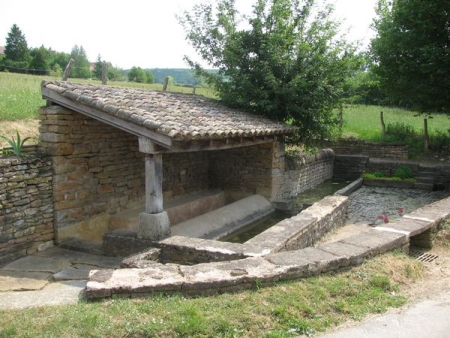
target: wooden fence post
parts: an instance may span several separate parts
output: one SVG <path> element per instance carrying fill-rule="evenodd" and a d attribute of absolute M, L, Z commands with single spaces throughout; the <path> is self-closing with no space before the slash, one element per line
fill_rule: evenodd
<path fill-rule="evenodd" d="M 166 78 L 165 76 L 163 87 L 163 91 L 166 91 L 167 89 L 168 84 L 169 80 L 169 79 L 168 75 Z"/>
<path fill-rule="evenodd" d="M 380 112 L 380 113 L 381 129 L 382 127 L 381 136 L 381 141 L 384 142 L 385 140 L 385 126 L 383 114 L 383 111 Z"/>
<path fill-rule="evenodd" d="M 102 64 L 102 85 L 107 85 L 108 71 L 108 66 L 106 62 L 104 61 Z"/>
<path fill-rule="evenodd" d="M 68 64 L 65 69 L 62 79 L 62 81 L 67 81 L 71 72 L 72 67 L 74 62 L 75 62 L 74 59 L 70 59 L 69 63 Z"/>
<path fill-rule="evenodd" d="M 427 118 L 425 118 L 424 121 L 424 149 L 425 153 L 428 152 L 429 148 L 429 136 L 428 131 Z"/>

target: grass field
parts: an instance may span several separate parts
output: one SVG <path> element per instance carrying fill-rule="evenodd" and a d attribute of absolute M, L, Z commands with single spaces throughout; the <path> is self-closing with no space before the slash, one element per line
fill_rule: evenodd
<path fill-rule="evenodd" d="M 187 298 L 180 295 L 170 296 L 159 295 L 146 299 L 112 299 L 107 301 L 55 307 L 47 307 L 19 310 L 0 311 L 0 337 L 140 337 L 296 337 L 303 334 L 309 337 L 351 319 L 359 320 L 369 313 L 383 313 L 390 307 L 398 307 L 405 304 L 406 299 L 400 292 L 401 286 L 421 278 L 423 271 L 423 264 L 400 253 L 391 253 L 372 259 L 361 266 L 349 271 L 308 278 L 299 281 L 280 283 L 274 287 L 260 288 L 234 294 L 220 294 L 207 297 Z"/>
<path fill-rule="evenodd" d="M 375 142 L 381 141 L 381 131 L 380 112 L 383 111 L 384 121 L 386 125 L 403 124 L 412 128 L 417 134 L 423 134 L 423 122 L 424 116 L 416 116 L 416 113 L 402 109 L 376 106 L 367 106 L 355 105 L 345 107 L 344 112 L 344 120 L 343 133 L 349 135 L 353 134 L 363 139 Z M 441 133 L 448 133 L 450 129 L 450 120 L 447 115 L 437 114 L 433 114 L 432 118 L 428 118 L 428 129 L 431 136 Z"/>
<path fill-rule="evenodd" d="M 360 138 L 368 141 L 379 142 L 381 137 L 380 111 L 384 111 L 384 120 L 388 130 L 386 141 L 391 142 L 406 142 L 417 152 L 421 152 L 423 129 L 423 117 L 415 117 L 416 113 L 402 109 L 373 106 L 354 105 L 345 107 L 343 113 L 343 136 Z M 37 129 L 32 129 L 37 125 L 36 120 L 39 107 L 46 103 L 41 97 L 40 84 L 43 79 L 51 80 L 51 77 L 46 77 L 0 72 L 0 135 L 10 136 L 15 134 L 15 129 L 19 130 L 24 137 L 29 136 L 36 142 L 38 133 Z M 445 115 L 434 114 L 428 121 L 428 129 L 431 140 L 431 148 L 436 151 L 442 148 L 446 150 L 450 148 L 450 118 Z M 109 84 L 115 86 L 125 86 L 148 90 L 162 90 L 162 84 L 142 84 L 126 82 L 110 82 Z M 195 93 L 214 98 L 214 90 L 205 88 L 197 88 Z M 192 93 L 193 88 L 172 86 L 167 89 L 170 91 L 188 93 Z M 87 83 L 100 84 L 100 81 L 75 79 L 74 81 Z"/>

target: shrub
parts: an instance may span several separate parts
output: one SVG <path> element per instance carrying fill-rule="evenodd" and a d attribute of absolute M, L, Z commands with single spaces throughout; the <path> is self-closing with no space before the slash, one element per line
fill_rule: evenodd
<path fill-rule="evenodd" d="M 400 141 L 413 140 L 419 137 L 412 127 L 411 126 L 401 122 L 397 122 L 392 124 L 387 124 L 386 131 L 386 136 L 394 141 Z"/>
<path fill-rule="evenodd" d="M 412 170 L 407 166 L 402 166 L 397 169 L 396 170 L 393 176 L 396 177 L 397 177 L 403 180 L 413 178 L 414 176 Z"/>

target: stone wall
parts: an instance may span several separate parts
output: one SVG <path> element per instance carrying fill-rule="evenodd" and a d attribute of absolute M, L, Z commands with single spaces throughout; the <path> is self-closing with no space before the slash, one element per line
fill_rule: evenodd
<path fill-rule="evenodd" d="M 327 180 L 332 179 L 333 175 L 334 157 L 334 152 L 330 149 L 326 149 L 321 151 L 318 155 L 298 155 L 294 157 L 286 156 L 285 172 L 281 183 L 278 187 L 277 198 L 291 198 L 307 190 L 311 189 Z"/>
<path fill-rule="evenodd" d="M 100 241 L 103 233 L 107 232 L 110 215 L 128 209 L 143 205 L 145 198 L 145 173 L 144 154 L 140 153 L 136 136 L 59 106 L 49 106 L 40 109 L 41 131 L 39 144 L 41 151 L 53 157 L 55 222 L 58 241 L 73 237 L 86 240 Z M 208 184 L 208 169 L 206 155 L 184 153 L 163 155 L 163 189 L 166 199 L 207 188 Z"/>
<path fill-rule="evenodd" d="M 354 180 L 360 177 L 366 170 L 366 165 L 369 160 L 369 156 L 359 155 L 339 155 L 335 154 L 334 166 L 333 179 L 340 181 L 349 181 Z"/>
<path fill-rule="evenodd" d="M 35 252 L 53 244 L 54 233 L 53 226 L 52 170 L 50 158 L 41 156 L 17 157 L 11 157 L 0 158 L 0 264 Z"/>
<path fill-rule="evenodd" d="M 209 187 L 209 169 L 208 154 L 205 152 L 192 152 L 188 153 L 163 154 L 163 184 L 164 198 L 169 199 L 172 197 L 189 194 L 195 192 L 208 189 Z"/>
<path fill-rule="evenodd" d="M 365 155 L 370 157 L 381 158 L 408 159 L 408 147 L 406 144 L 398 143 L 377 143 L 367 142 L 363 140 L 342 140 L 328 145 L 332 148 L 336 154 L 343 155 Z"/>
<path fill-rule="evenodd" d="M 274 142 L 249 147 L 245 147 L 213 152 L 209 153 L 210 173 L 210 181 L 212 187 L 225 190 L 232 201 L 254 194 L 260 194 L 265 197 L 270 201 L 276 198 L 277 192 L 277 188 L 281 183 L 283 179 L 284 169 L 284 145 L 280 142 Z"/>

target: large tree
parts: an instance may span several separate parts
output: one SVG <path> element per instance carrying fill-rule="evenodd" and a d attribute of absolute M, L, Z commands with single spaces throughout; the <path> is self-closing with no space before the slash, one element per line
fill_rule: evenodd
<path fill-rule="evenodd" d="M 391 2 L 384 0 L 380 0 L 377 9 L 378 16 L 373 22 L 378 35 L 372 40 L 371 49 L 375 64 L 374 71 L 379 77 L 382 87 L 394 103 L 422 112 L 443 112 L 450 113 L 450 0 L 395 0 Z"/>
<path fill-rule="evenodd" d="M 97 57 L 97 58 L 94 69 L 92 73 L 93 73 L 94 78 L 101 80 L 102 78 L 103 62 L 105 62 L 101 60 L 101 56 L 100 53 Z"/>
<path fill-rule="evenodd" d="M 140 67 L 134 67 L 134 65 L 130 71 L 129 70 L 128 76 L 128 80 L 131 82 L 146 83 L 147 81 L 147 76 L 145 71 Z"/>
<path fill-rule="evenodd" d="M 49 63 L 51 52 L 43 46 L 39 47 L 41 48 L 36 48 L 31 51 L 31 58 L 32 56 L 29 66 L 29 70 L 31 74 L 40 75 L 48 75 L 50 72 L 50 68 Z"/>
<path fill-rule="evenodd" d="M 302 142 L 326 136 L 336 122 L 331 111 L 339 104 L 343 86 L 352 66 L 353 48 L 337 36 L 338 24 L 329 18 L 333 8 L 329 6 L 318 8 L 314 0 L 257 0 L 250 16 L 244 16 L 237 11 L 234 0 L 219 0 L 215 6 L 208 4 L 196 5 L 191 12 L 186 12 L 178 19 L 187 32 L 187 38 L 209 67 L 219 70 L 215 73 L 206 72 L 199 64 L 186 57 L 187 63 L 196 70 L 197 75 L 201 76 L 214 86 L 219 96 L 226 104 L 282 121 L 290 121 L 300 128 L 299 136 Z"/>
<path fill-rule="evenodd" d="M 77 78 L 90 78 L 92 74 L 91 75 L 90 68 L 90 62 L 89 62 L 85 51 L 83 47 L 83 46 L 78 47 L 76 44 L 72 49 L 70 57 L 74 60 L 74 63 L 70 77 Z"/>
<path fill-rule="evenodd" d="M 15 23 L 11 28 L 6 39 L 5 52 L 4 50 L 5 56 L 5 60 L 8 60 L 16 62 L 21 62 L 25 61 L 28 62 L 29 58 L 29 52 L 25 36 L 20 29 Z"/>

